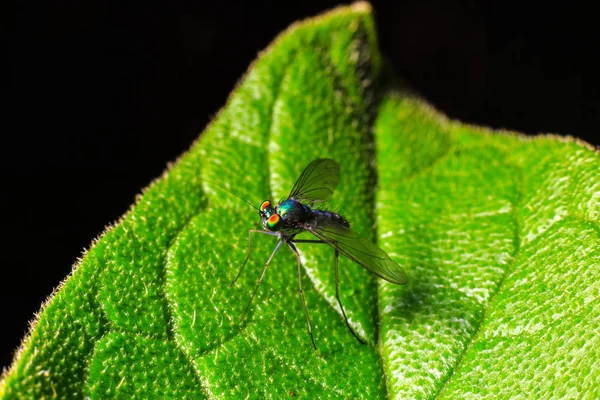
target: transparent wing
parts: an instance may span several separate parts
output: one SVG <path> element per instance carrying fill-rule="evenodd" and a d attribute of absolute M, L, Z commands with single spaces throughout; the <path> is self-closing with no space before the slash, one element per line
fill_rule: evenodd
<path fill-rule="evenodd" d="M 331 159 L 317 159 L 309 164 L 302 173 L 294 185 L 288 197 L 300 201 L 313 202 L 322 202 L 328 200 L 333 193 L 339 182 L 340 167 L 338 163 Z"/>
<path fill-rule="evenodd" d="M 401 267 L 394 261 L 390 258 L 388 254 L 379 247 L 349 228 L 335 221 L 326 221 L 318 226 L 314 229 L 309 229 L 309 231 L 350 259 L 362 266 L 376 275 L 394 284 L 403 284 L 407 283 L 407 276 Z"/>

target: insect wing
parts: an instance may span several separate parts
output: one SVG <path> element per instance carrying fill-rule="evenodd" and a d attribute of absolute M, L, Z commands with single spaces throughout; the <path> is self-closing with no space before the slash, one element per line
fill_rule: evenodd
<path fill-rule="evenodd" d="M 328 200 L 333 193 L 339 182 L 340 168 L 338 163 L 331 159 L 317 159 L 309 164 L 302 173 L 294 185 L 288 197 L 300 201 L 313 202 L 322 202 Z"/>
<path fill-rule="evenodd" d="M 376 245 L 349 228 L 335 221 L 327 221 L 320 224 L 315 229 L 309 229 L 309 231 L 347 257 L 383 279 L 395 284 L 405 284 L 407 281 L 407 276 L 400 266 L 390 258 L 388 254 Z"/>

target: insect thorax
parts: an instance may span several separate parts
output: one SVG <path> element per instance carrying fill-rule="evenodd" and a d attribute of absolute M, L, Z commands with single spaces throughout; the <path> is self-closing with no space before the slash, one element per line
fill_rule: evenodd
<path fill-rule="evenodd" d="M 312 213 L 310 207 L 299 202 L 299 201 L 292 199 L 286 199 L 280 203 L 277 207 L 277 213 L 279 214 L 286 224 L 296 224 L 305 222 L 308 219 L 312 217 Z"/>

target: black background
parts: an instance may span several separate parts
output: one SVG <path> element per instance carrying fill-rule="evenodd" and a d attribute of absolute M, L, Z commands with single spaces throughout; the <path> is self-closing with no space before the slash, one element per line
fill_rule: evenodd
<path fill-rule="evenodd" d="M 229 92 L 259 51 L 292 22 L 333 7 L 335 2 L 317 1 L 294 4 L 284 1 L 258 2 L 169 2 L 157 7 L 144 2 L 70 1 L 18 5 L 4 15 L 4 63 L 7 67 L 2 124 L 3 176 L 2 180 L 3 222 L 2 258 L 0 367 L 7 366 L 34 313 L 53 288 L 68 274 L 77 257 L 104 228 L 127 210 L 135 195 L 191 144 L 225 101 Z M 594 12 L 562 3 L 525 9 L 521 2 L 453 2 L 426 0 L 374 4 L 382 52 L 390 58 L 396 70 L 437 107 L 453 118 L 497 128 L 509 128 L 527 133 L 552 132 L 574 135 L 598 146 L 597 130 L 600 100 L 597 23 Z"/>

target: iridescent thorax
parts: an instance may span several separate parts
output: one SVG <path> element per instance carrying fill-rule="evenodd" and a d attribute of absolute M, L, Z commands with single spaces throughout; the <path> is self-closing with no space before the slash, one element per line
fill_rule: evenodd
<path fill-rule="evenodd" d="M 277 206 L 277 212 L 286 223 L 290 224 L 294 224 L 300 222 L 304 222 L 309 215 L 311 210 L 308 206 L 303 204 L 296 200 L 292 199 L 286 199 Z"/>

